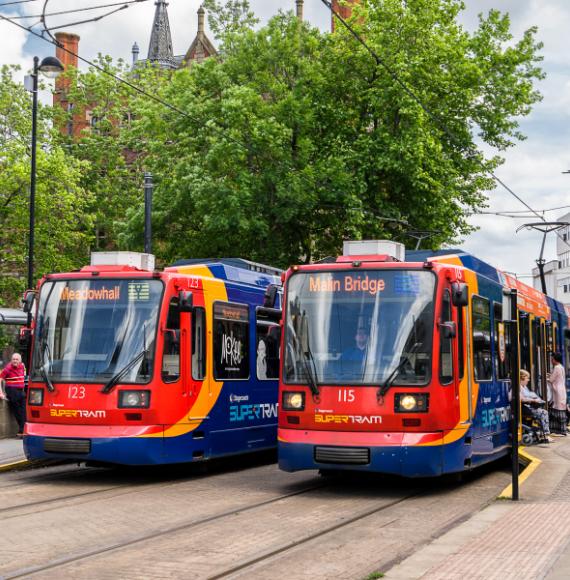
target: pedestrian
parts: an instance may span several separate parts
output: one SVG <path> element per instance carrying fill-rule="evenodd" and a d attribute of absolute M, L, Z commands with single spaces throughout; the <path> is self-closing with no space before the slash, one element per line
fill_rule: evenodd
<path fill-rule="evenodd" d="M 520 396 L 521 402 L 530 415 L 540 422 L 544 434 L 548 442 L 552 442 L 553 440 L 550 436 L 549 418 L 548 413 L 545 409 L 538 406 L 545 404 L 545 401 L 539 397 L 536 393 L 532 391 L 527 387 L 530 380 L 530 373 L 522 368 L 520 371 Z"/>
<path fill-rule="evenodd" d="M 561 363 L 563 358 L 560 353 L 556 352 L 551 354 L 552 372 L 547 374 L 547 380 L 550 386 L 552 394 L 552 404 L 550 410 L 550 422 L 551 434 L 554 436 L 566 436 L 567 431 L 566 422 L 566 418 L 567 396 L 565 382 L 565 372 Z"/>
<path fill-rule="evenodd" d="M 0 373 L 0 397 L 7 399 L 10 409 L 18 424 L 18 437 L 22 437 L 26 420 L 26 411 L 25 406 L 26 402 L 25 387 L 25 380 L 26 370 L 20 354 L 14 353 L 11 358 L 11 360 Z M 4 386 L 4 392 L 1 390 Z"/>

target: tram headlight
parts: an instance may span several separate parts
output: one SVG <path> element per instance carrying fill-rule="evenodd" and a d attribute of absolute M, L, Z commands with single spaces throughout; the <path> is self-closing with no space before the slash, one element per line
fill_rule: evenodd
<path fill-rule="evenodd" d="M 150 403 L 150 390 L 123 390 L 119 392 L 119 402 L 118 404 L 119 408 L 148 408 Z"/>
<path fill-rule="evenodd" d="M 40 388 L 30 388 L 28 394 L 28 404 L 32 406 L 39 406 L 43 405 L 44 393 L 44 389 Z"/>
<path fill-rule="evenodd" d="M 282 409 L 288 411 L 302 411 L 305 407 L 305 392 L 290 392 L 284 391 L 282 397 Z"/>
<path fill-rule="evenodd" d="M 395 395 L 395 413 L 423 413 L 428 411 L 429 401 L 429 395 L 426 393 L 400 393 Z"/>

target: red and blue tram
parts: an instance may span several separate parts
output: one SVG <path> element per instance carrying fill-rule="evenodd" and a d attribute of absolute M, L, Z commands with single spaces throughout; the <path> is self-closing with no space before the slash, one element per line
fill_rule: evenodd
<path fill-rule="evenodd" d="M 24 445 L 28 459 L 64 459 L 105 464 L 148 465 L 197 461 L 276 447 L 276 435 L 280 329 L 280 270 L 239 259 L 182 261 L 160 272 L 145 262 L 149 255 L 120 252 L 116 254 L 93 254 L 92 264 L 77 272 L 47 275 L 40 281 L 35 322 Z"/>
<path fill-rule="evenodd" d="M 503 288 L 518 289 L 520 364 L 532 374 L 532 388 L 546 398 L 546 378 L 551 350 L 564 351 L 564 364 L 568 368 L 570 340 L 569 315 L 563 305 L 459 249 L 436 252 L 405 252 L 401 244 L 374 242 L 345 242 L 345 253 L 334 262 L 295 266 L 287 271 L 284 284 L 282 371 L 279 396 L 278 451 L 280 468 L 288 472 L 307 469 L 372 471 L 409 477 L 436 476 L 468 470 L 506 455 L 510 450 L 510 396 L 509 339 L 502 316 Z"/>

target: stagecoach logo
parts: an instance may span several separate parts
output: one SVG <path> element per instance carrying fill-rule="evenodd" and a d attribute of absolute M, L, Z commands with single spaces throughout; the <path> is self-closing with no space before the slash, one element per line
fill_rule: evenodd
<path fill-rule="evenodd" d="M 78 418 L 96 418 L 100 419 L 106 417 L 106 411 L 102 410 L 93 411 L 91 410 L 83 410 L 61 409 L 50 409 L 50 417 Z"/>
<path fill-rule="evenodd" d="M 225 332 L 222 336 L 222 343 L 221 364 L 228 364 L 231 366 L 239 366 L 241 363 L 243 358 L 242 353 L 242 345 L 241 341 L 235 338 L 232 331 L 228 336 Z"/>
<path fill-rule="evenodd" d="M 315 423 L 336 424 L 361 424 L 365 425 L 376 424 L 382 424 L 382 416 L 367 416 L 355 415 L 315 414 Z"/>
<path fill-rule="evenodd" d="M 230 394 L 229 399 L 231 403 L 234 403 L 245 402 L 249 400 L 249 396 L 247 395 L 240 395 Z"/>

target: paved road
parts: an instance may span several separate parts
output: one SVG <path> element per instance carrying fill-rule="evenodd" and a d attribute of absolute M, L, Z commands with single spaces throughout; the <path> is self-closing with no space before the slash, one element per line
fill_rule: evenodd
<path fill-rule="evenodd" d="M 477 476 L 462 485 L 436 481 L 409 481 L 363 476 L 329 480 L 311 472 L 292 474 L 281 473 L 274 464 L 259 460 L 247 463 L 219 463 L 207 474 L 189 468 L 169 472 L 124 471 L 68 466 L 61 466 L 21 473 L 0 474 L 0 514 L 2 537 L 11 539 L 0 560 L 0 577 L 74 578 L 91 579 L 219 578 L 362 579 L 374 570 L 385 569 L 490 502 L 510 479 L 504 467 Z"/>

